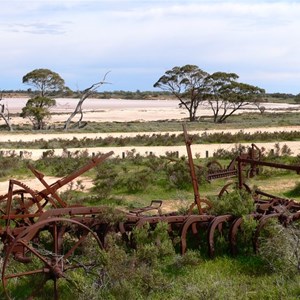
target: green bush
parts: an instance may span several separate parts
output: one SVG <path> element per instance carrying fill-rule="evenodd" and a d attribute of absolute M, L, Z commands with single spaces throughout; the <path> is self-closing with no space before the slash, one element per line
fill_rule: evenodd
<path fill-rule="evenodd" d="M 118 174 L 114 166 L 115 166 L 115 161 L 106 161 L 96 167 L 96 171 L 97 173 L 95 178 L 93 182 L 94 183 L 94 187 L 92 189 L 93 192 L 96 193 L 98 198 L 103 199 L 108 198 L 111 194 L 112 190 L 116 187 Z"/>
<path fill-rule="evenodd" d="M 139 260 L 148 264 L 153 265 L 157 264 L 160 261 L 165 260 L 170 257 L 174 257 L 175 253 L 172 241 L 169 236 L 168 231 L 168 224 L 164 222 L 160 222 L 156 224 L 155 229 L 151 229 L 150 223 L 145 223 L 143 227 L 138 227 L 134 228 L 133 233 L 136 245 L 136 253 Z"/>
<path fill-rule="evenodd" d="M 300 269 L 300 250 L 299 246 L 300 242 L 300 222 L 295 222 L 286 227 L 280 224 L 275 220 L 270 220 L 264 227 L 259 237 L 259 254 L 267 264 L 269 266 L 269 270 L 278 274 L 285 277 L 293 277 L 297 272 L 299 275 Z"/>
<path fill-rule="evenodd" d="M 181 158 L 181 160 L 176 161 L 167 165 L 166 171 L 168 178 L 170 187 L 173 188 L 177 188 L 182 190 L 186 190 L 190 189 L 192 185 L 191 182 L 190 172 L 189 171 L 186 159 L 185 158 Z"/>
<path fill-rule="evenodd" d="M 7 157 L 4 157 L 0 155 L 0 167 L 1 165 L 0 174 L 0 179 L 1 177 L 3 178 L 13 173 L 19 173 L 24 171 L 24 169 L 27 169 L 26 164 L 27 164 L 27 160 L 23 160 L 15 155 L 14 153 L 11 153 L 11 156 Z"/>
<path fill-rule="evenodd" d="M 133 172 L 128 172 L 123 175 L 121 179 L 121 183 L 118 184 L 121 185 L 125 188 L 128 193 L 135 193 L 140 192 L 145 190 L 152 181 L 153 177 L 153 173 L 148 169 L 144 169 L 140 170 L 137 170 Z"/>
<path fill-rule="evenodd" d="M 246 191 L 242 189 L 235 189 L 229 193 L 224 193 L 222 197 L 218 198 L 210 198 L 210 201 L 212 201 L 212 207 L 209 212 L 216 215 L 230 214 L 236 217 L 238 217 L 250 214 L 255 211 L 255 205 L 253 200 L 251 194 Z"/>

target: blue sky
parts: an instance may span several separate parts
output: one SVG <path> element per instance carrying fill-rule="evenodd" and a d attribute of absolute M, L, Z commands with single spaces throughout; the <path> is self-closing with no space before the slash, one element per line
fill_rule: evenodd
<path fill-rule="evenodd" d="M 153 85 L 166 70 L 187 64 L 193 64 L 210 73 L 218 71 L 233 72 L 240 76 L 239 81 L 265 88 L 267 92 L 300 93 L 300 1 L 260 1 L 250 0 L 232 1 L 212 0 L 208 1 L 196 0 L 151 0 L 146 1 L 140 0 L 131 1 L 123 0 L 45 0 L 36 1 L 18 0 L 0 0 L 0 64 L 1 68 L 0 79 L 0 90 L 17 89 L 26 89 L 30 86 L 22 85 L 22 76 L 36 68 L 48 68 L 60 74 L 70 88 L 74 90 L 83 89 L 102 79 L 105 73 L 109 71 L 107 80 L 111 84 L 103 86 L 100 90 L 154 90 Z"/>

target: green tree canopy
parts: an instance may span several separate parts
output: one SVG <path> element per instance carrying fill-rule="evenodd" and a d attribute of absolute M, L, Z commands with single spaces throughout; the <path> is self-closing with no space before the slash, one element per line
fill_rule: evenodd
<path fill-rule="evenodd" d="M 234 73 L 216 72 L 211 75 L 207 76 L 206 81 L 206 92 L 204 97 L 207 101 L 213 112 L 214 122 L 221 123 L 223 122 L 235 112 L 241 108 L 250 104 L 251 103 L 256 104 L 261 101 L 262 97 L 265 93 L 264 89 L 244 83 L 240 83 L 236 81 L 239 77 L 237 74 Z"/>
<path fill-rule="evenodd" d="M 208 74 L 195 65 L 187 65 L 180 67 L 175 67 L 171 70 L 166 71 L 164 75 L 154 84 L 154 87 L 157 87 L 165 91 L 171 92 L 180 102 L 180 106 L 186 108 L 189 113 L 189 117 L 190 121 L 194 121 L 196 118 L 196 113 L 199 105 L 202 100 L 203 102 L 204 82 L 205 79 Z"/>
<path fill-rule="evenodd" d="M 42 97 L 45 97 L 47 93 L 64 89 L 65 85 L 64 81 L 59 74 L 48 69 L 36 69 L 23 76 L 23 77 L 22 83 L 30 85 L 36 88 L 40 91 Z"/>
<path fill-rule="evenodd" d="M 45 97 L 38 96 L 28 100 L 25 107 L 23 107 L 20 116 L 24 118 L 29 118 L 33 125 L 33 128 L 37 130 L 45 129 L 46 125 L 46 120 L 51 118 L 49 117 L 51 117 L 49 109 L 54 106 L 56 105 L 56 100 Z"/>
<path fill-rule="evenodd" d="M 50 119 L 51 115 L 49 109 L 56 105 L 56 101 L 45 96 L 54 91 L 63 90 L 65 87 L 65 83 L 58 73 L 52 71 L 48 69 L 36 69 L 23 76 L 23 83 L 28 84 L 38 89 L 40 93 L 40 95 L 36 97 L 32 98 L 27 101 L 26 106 L 22 110 L 20 116 L 24 118 L 28 117 L 33 124 L 33 129 L 44 129 L 46 125 L 46 120 Z"/>
<path fill-rule="evenodd" d="M 186 65 L 182 67 L 175 67 L 171 70 L 166 71 L 164 75 L 153 85 L 165 91 L 171 92 L 180 101 L 179 105 L 187 109 L 189 113 L 189 120 L 193 122 L 196 118 L 196 114 L 200 103 L 206 101 L 212 110 L 214 122 L 222 123 L 237 110 L 251 103 L 257 104 L 265 93 L 265 91 L 258 87 L 236 81 L 239 77 L 236 73 L 216 72 L 210 75 L 210 74 L 202 70 L 197 65 Z"/>

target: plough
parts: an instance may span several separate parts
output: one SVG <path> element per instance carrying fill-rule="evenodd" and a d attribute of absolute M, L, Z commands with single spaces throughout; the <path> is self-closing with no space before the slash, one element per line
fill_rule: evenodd
<path fill-rule="evenodd" d="M 206 166 L 208 171 L 207 174 L 207 180 L 210 181 L 215 179 L 235 177 L 237 176 L 238 169 L 237 166 L 237 159 L 239 158 L 260 161 L 262 157 L 262 152 L 260 148 L 256 145 L 252 143 L 247 152 L 242 152 L 236 157 L 231 160 L 227 167 L 223 167 L 218 160 L 213 160 L 209 162 Z M 260 170 L 258 166 L 252 164 L 248 165 L 242 163 L 241 168 L 246 174 L 247 178 L 251 178 L 259 174 Z"/>
<path fill-rule="evenodd" d="M 188 161 L 194 194 L 194 200 L 186 214 L 175 212 L 163 214 L 161 210 L 162 201 L 154 199 L 149 206 L 129 211 L 114 209 L 104 206 L 70 206 L 60 198 L 58 192 L 60 188 L 111 156 L 113 152 L 94 157 L 86 166 L 50 185 L 45 181 L 43 174 L 31 167 L 29 168 L 45 188 L 40 191 L 35 191 L 18 180 L 10 180 L 7 194 L 0 197 L 0 235 L 2 243 L 3 262 L 2 271 L 2 284 L 7 299 L 33 299 L 41 294 L 45 288 L 51 288 L 54 300 L 63 299 L 62 295 L 65 285 L 70 283 L 74 289 L 78 288 L 76 284 L 76 276 L 100 276 L 94 269 L 98 262 L 97 249 L 105 249 L 107 234 L 112 231 L 118 233 L 127 241 L 132 240 L 133 229 L 148 223 L 153 227 L 160 222 L 167 222 L 170 234 L 176 232 L 180 237 L 181 254 L 184 255 L 189 246 L 189 234 L 201 243 L 207 245 L 208 253 L 212 258 L 215 254 L 215 242 L 217 233 L 225 234 L 226 227 L 228 231 L 227 240 L 232 254 L 236 254 L 238 250 L 238 234 L 241 229 L 243 221 L 242 217 L 229 214 L 219 215 L 210 214 L 209 210 L 212 205 L 209 200 L 200 197 L 198 184 L 191 152 L 191 141 L 188 136 L 185 125 L 183 128 L 188 157 Z M 300 172 L 300 166 L 291 166 L 264 162 L 248 155 L 236 157 L 238 182 L 237 187 L 253 193 L 253 200 L 257 208 L 249 215 L 259 223 L 254 234 L 253 245 L 255 252 L 259 246 L 259 236 L 268 219 L 275 218 L 285 225 L 300 220 L 300 203 L 290 200 L 276 197 L 258 190 L 252 192 L 244 181 L 243 169 L 247 164 L 254 170 L 260 166 L 267 166 Z M 31 282 L 32 289 L 18 298 L 18 287 L 25 283 Z M 111 212 L 116 216 L 113 222 L 105 218 L 106 214 Z M 221 190 L 220 197 L 229 191 L 229 184 Z M 21 266 L 16 269 L 16 263 Z"/>

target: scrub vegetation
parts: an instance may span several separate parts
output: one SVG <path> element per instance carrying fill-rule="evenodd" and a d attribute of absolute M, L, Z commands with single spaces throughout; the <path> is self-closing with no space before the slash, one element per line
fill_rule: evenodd
<path fill-rule="evenodd" d="M 245 221 L 245 236 L 239 256 L 233 258 L 226 247 L 221 247 L 214 259 L 209 259 L 204 246 L 191 243 L 188 251 L 183 257 L 179 254 L 178 239 L 169 237 L 166 224 L 161 223 L 153 230 L 149 231 L 149 224 L 135 230 L 134 235 L 136 247 L 130 250 L 119 235 L 111 234 L 108 239 L 107 250 L 93 249 L 93 255 L 98 255 L 97 266 L 93 271 L 93 277 L 89 277 L 89 271 L 84 275 L 78 274 L 75 287 L 66 285 L 63 299 L 130 299 L 286 299 L 295 299 L 300 296 L 299 251 L 297 244 L 300 238 L 299 223 L 287 229 L 276 223 L 271 223 L 267 226 L 261 239 L 260 253 L 256 254 L 251 250 L 251 236 L 255 225 Z M 194 198 L 185 157 L 175 160 L 170 153 L 163 157 L 141 157 L 133 151 L 126 159 L 117 158 L 109 159 L 95 169 L 88 172 L 88 176 L 94 180 L 94 188 L 87 193 L 81 185 L 72 186 L 60 195 L 70 204 L 104 205 L 126 209 L 148 205 L 151 199 L 161 199 L 173 210 L 184 212 Z M 2 169 L 1 178 L 28 176 L 26 164 L 31 163 L 39 170 L 48 175 L 63 176 L 75 170 L 89 159 L 87 153 L 83 151 L 74 158 L 49 156 L 37 161 L 23 160 L 13 155 L 0 158 Z M 227 180 L 219 180 L 208 183 L 205 179 L 205 167 L 198 173 L 200 192 L 215 201 L 215 213 L 232 213 L 236 215 L 247 215 L 253 208 L 250 198 L 234 191 L 220 200 L 215 199 L 216 192 Z M 278 170 L 271 178 L 267 173 L 273 171 L 265 167 L 260 175 L 250 180 L 249 184 L 262 187 L 266 185 L 276 186 L 276 181 L 287 179 L 295 184 L 287 191 L 300 200 L 298 175 Z M 299 163 L 298 157 L 281 156 L 273 154 L 273 159 L 287 163 Z M 39 299 L 52 299 L 51 292 L 46 289 Z M 235 153 L 227 153 L 226 158 L 220 158 L 225 164 Z M 196 164 L 205 165 L 208 160 L 198 159 Z M 16 299 L 22 299 L 22 291 L 18 291 Z M 221 236 L 219 246 L 223 244 Z"/>

